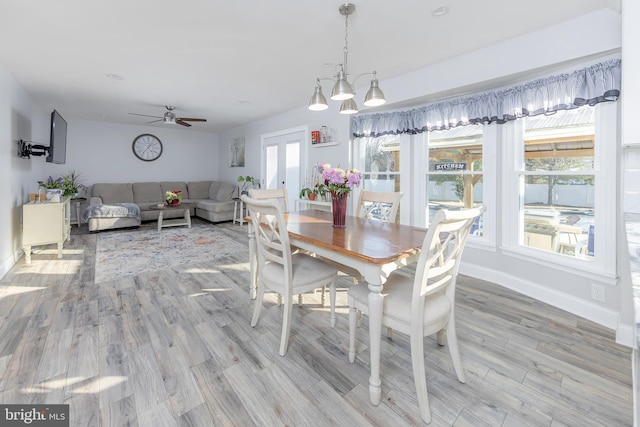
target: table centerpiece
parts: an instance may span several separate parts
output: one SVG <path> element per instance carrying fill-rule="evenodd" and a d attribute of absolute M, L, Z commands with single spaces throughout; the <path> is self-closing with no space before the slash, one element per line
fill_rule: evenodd
<path fill-rule="evenodd" d="M 332 203 L 333 223 L 333 227 L 338 228 L 346 228 L 346 213 L 348 196 L 353 188 L 358 187 L 362 179 L 362 173 L 356 169 L 350 169 L 346 170 L 339 168 L 334 168 L 329 164 L 319 164 L 318 169 L 331 196 Z"/>

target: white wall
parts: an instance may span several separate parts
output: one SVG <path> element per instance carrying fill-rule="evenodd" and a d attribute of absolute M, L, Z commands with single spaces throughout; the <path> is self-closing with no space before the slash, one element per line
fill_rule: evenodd
<path fill-rule="evenodd" d="M 21 139 L 28 141 L 40 141 L 49 136 L 49 118 L 33 101 L 29 96 L 10 74 L 0 65 L 0 194 L 4 195 L 3 202 L 0 206 L 0 277 L 4 276 L 18 259 L 21 249 L 21 240 L 20 207 L 28 198 L 29 187 L 28 183 L 33 181 L 42 174 L 43 165 L 34 158 L 30 160 L 22 159 L 17 156 L 17 141 Z"/>
<path fill-rule="evenodd" d="M 64 111 L 59 111 L 68 123 L 67 148 L 67 159 L 64 165 L 45 163 L 44 170 L 46 176 L 37 177 L 43 179 L 50 175 L 54 177 L 67 173 L 71 170 L 81 173 L 81 180 L 86 185 L 102 182 L 181 181 L 214 180 L 219 179 L 218 166 L 218 134 L 207 133 L 166 126 L 160 127 L 129 125 L 75 119 L 64 115 Z M 158 137 L 163 145 L 163 152 L 160 158 L 151 162 L 144 162 L 135 157 L 132 151 L 132 143 L 135 137 L 144 133 L 149 133 Z M 33 191 L 37 190 L 37 182 L 31 182 L 29 188 Z M 45 159 L 38 159 L 43 164 Z"/>
<path fill-rule="evenodd" d="M 380 76 L 380 84 L 391 104 L 388 108 L 408 108 L 412 105 L 441 99 L 471 91 L 491 90 L 501 85 L 529 80 L 543 72 L 576 69 L 571 63 L 597 61 L 599 57 L 620 51 L 621 45 L 621 18 L 617 11 L 607 9 L 578 18 L 544 30 L 500 43 L 409 74 L 385 80 Z M 591 277 L 570 269 L 531 262 L 502 252 L 499 246 L 489 249 L 470 246 L 465 252 L 463 269 L 466 273 L 495 282 L 617 330 L 619 341 L 629 344 L 633 315 L 623 307 L 628 295 L 615 278 Z M 292 127 L 308 125 L 311 130 L 323 125 L 337 128 L 342 144 L 332 147 L 309 149 L 309 165 L 319 162 L 344 163 L 349 157 L 349 121 L 338 114 L 336 106 L 330 104 L 330 109 L 320 113 L 308 111 L 306 94 L 301 94 L 299 109 L 225 132 L 221 135 L 220 158 L 224 155 L 231 137 L 246 136 L 247 146 L 245 171 L 258 176 L 260 158 L 259 147 L 260 135 Z M 596 303 L 590 299 L 591 282 L 606 286 L 606 304 Z M 236 173 L 220 163 L 221 174 Z M 358 88 L 357 93 L 365 93 L 367 88 Z M 501 219 L 498 212 L 498 225 Z"/>

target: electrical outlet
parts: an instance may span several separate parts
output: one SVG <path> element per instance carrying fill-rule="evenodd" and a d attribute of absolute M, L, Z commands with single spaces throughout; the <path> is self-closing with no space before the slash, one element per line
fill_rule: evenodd
<path fill-rule="evenodd" d="M 605 288 L 603 285 L 591 284 L 591 298 L 596 301 L 604 303 L 606 302 L 605 297 Z"/>

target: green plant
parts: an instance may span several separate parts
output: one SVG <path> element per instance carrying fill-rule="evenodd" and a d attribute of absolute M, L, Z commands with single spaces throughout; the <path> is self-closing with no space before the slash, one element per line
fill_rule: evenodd
<path fill-rule="evenodd" d="M 257 179 L 256 179 L 251 176 L 240 176 L 237 178 L 237 182 L 241 182 L 242 184 L 241 191 L 244 192 L 251 188 L 258 187 L 260 186 Z"/>
<path fill-rule="evenodd" d="M 323 198 L 329 193 L 329 189 L 328 188 L 325 184 L 319 182 L 315 185 L 314 189 L 314 193 L 321 198 Z"/>
<path fill-rule="evenodd" d="M 72 196 L 77 194 L 82 190 L 86 190 L 87 188 L 84 184 L 80 183 L 80 176 L 82 175 L 74 170 L 65 175 L 61 176 L 62 182 L 62 187 L 59 187 L 64 190 L 63 195 L 68 196 Z"/>

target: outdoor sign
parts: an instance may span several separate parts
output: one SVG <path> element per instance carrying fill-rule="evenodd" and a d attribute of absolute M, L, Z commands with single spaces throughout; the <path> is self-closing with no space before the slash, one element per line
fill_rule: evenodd
<path fill-rule="evenodd" d="M 466 168 L 466 163 L 436 163 L 435 166 L 435 170 L 449 171 L 454 170 L 465 170 Z"/>

